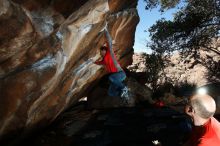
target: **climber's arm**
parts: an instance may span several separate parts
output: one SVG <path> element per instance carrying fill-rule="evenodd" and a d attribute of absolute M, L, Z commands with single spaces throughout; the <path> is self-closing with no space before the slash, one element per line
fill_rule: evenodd
<path fill-rule="evenodd" d="M 107 28 L 104 29 L 105 39 L 105 44 L 103 45 L 107 45 L 106 46 L 110 52 L 113 52 L 112 45 L 112 39 L 110 34 Z"/>

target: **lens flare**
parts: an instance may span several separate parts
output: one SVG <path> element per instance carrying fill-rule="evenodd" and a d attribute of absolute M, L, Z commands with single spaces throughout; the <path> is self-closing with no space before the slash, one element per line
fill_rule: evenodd
<path fill-rule="evenodd" d="M 197 93 L 203 95 L 207 93 L 207 89 L 203 88 L 199 88 L 197 91 Z"/>

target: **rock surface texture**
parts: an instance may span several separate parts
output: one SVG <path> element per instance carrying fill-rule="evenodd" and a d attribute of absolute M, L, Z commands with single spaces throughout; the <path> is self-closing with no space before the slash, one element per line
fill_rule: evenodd
<path fill-rule="evenodd" d="M 0 0 L 0 97 L 0 137 L 15 139 L 15 137 L 23 136 L 37 128 L 45 126 L 51 122 L 62 112 L 82 97 L 86 96 L 89 90 L 105 73 L 102 67 L 93 64 L 93 61 L 99 59 L 99 48 L 104 42 L 102 30 L 106 23 L 113 39 L 116 43 L 115 48 L 115 52 L 122 66 L 125 67 L 131 62 L 133 52 L 134 34 L 139 19 L 136 8 L 137 1 L 117 0 L 81 0 L 83 1 L 72 0 Z"/>

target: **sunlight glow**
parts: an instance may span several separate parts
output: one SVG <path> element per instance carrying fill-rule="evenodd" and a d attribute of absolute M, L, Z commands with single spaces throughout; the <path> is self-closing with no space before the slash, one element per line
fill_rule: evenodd
<path fill-rule="evenodd" d="M 203 95 L 207 93 L 207 89 L 205 88 L 199 88 L 197 91 L 197 93 Z"/>

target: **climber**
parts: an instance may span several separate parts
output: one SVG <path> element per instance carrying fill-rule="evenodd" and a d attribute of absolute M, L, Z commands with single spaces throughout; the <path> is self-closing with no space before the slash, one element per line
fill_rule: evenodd
<path fill-rule="evenodd" d="M 197 94 L 193 96 L 192 96 L 186 106 L 185 111 L 191 118 L 194 125 L 193 129 L 192 130 L 191 136 L 185 146 L 209 146 L 207 145 L 214 146 L 219 146 L 220 144 L 220 124 L 213 116 L 216 110 L 216 104 L 213 98 L 210 96 L 206 94 Z"/>
<path fill-rule="evenodd" d="M 125 73 L 119 64 L 112 48 L 112 39 L 107 29 L 107 27 L 105 27 L 104 30 L 105 43 L 104 44 L 100 49 L 100 54 L 102 58 L 101 61 L 95 61 L 95 64 L 100 65 L 104 65 L 107 71 L 110 73 L 109 78 L 111 84 L 110 85 L 108 91 L 108 95 L 111 96 L 120 96 L 126 98 L 124 99 L 128 99 L 128 89 L 123 83 L 126 77 L 126 75 Z"/>

